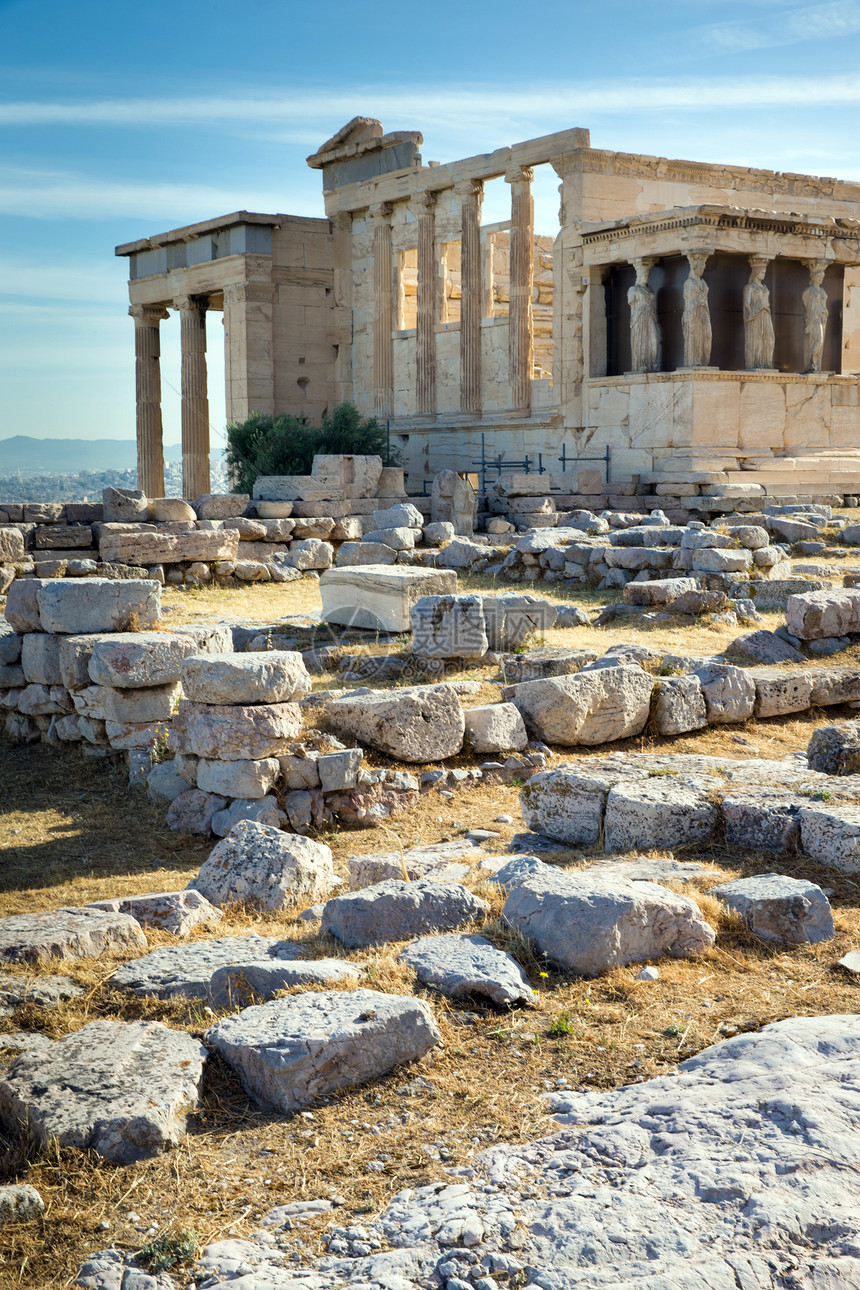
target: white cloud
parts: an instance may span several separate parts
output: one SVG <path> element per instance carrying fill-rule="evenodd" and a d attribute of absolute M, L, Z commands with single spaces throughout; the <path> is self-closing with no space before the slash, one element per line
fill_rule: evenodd
<path fill-rule="evenodd" d="M 854 0 L 829 0 L 825 3 L 788 8 L 781 6 L 779 12 L 771 11 L 764 20 L 757 23 L 726 22 L 702 27 L 693 33 L 698 42 L 712 49 L 734 52 L 777 47 L 816 40 L 837 39 L 860 32 L 860 5 Z"/>
<path fill-rule="evenodd" d="M 334 94 L 322 89 L 259 97 L 200 97 L 49 102 L 27 101 L 0 103 L 0 123 L 8 126 L 47 125 L 134 127 L 260 127 L 268 137 L 316 148 L 330 132 L 357 113 L 380 116 L 402 127 L 404 121 L 440 126 L 457 133 L 474 132 L 477 125 L 485 135 L 489 121 L 569 119 L 571 112 L 596 116 L 626 112 L 651 113 L 668 109 L 744 109 L 748 107 L 851 104 L 860 102 L 860 81 L 856 76 L 812 77 L 747 77 L 710 79 L 597 81 L 526 85 L 516 91 L 489 86 L 468 90 L 415 85 L 382 90 L 375 86 L 357 85 Z M 860 30 L 860 11 L 857 6 L 834 3 L 797 11 L 791 21 L 792 40 L 808 39 L 818 27 L 843 22 L 843 31 Z M 728 40 L 741 26 L 728 24 L 699 29 L 700 33 L 723 33 Z M 859 16 L 839 19 L 837 11 L 848 10 Z"/>

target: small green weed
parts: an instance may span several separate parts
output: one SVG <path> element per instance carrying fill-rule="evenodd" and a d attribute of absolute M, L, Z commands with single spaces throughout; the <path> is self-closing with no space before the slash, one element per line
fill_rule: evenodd
<path fill-rule="evenodd" d="M 192 1232 L 183 1230 L 176 1233 L 165 1232 L 138 1251 L 137 1258 L 138 1262 L 152 1272 L 161 1272 L 194 1257 L 197 1247 L 197 1236 Z"/>
<path fill-rule="evenodd" d="M 675 776 L 679 774 L 678 770 L 667 768 L 653 768 L 648 771 L 648 777 L 662 777 Z"/>
<path fill-rule="evenodd" d="M 547 1035 L 551 1037 L 566 1037 L 576 1032 L 569 1013 L 562 1012 L 552 1021 L 547 1029 Z"/>

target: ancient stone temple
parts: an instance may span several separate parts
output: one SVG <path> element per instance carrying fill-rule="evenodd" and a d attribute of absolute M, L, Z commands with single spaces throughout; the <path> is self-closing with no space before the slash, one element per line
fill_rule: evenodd
<path fill-rule="evenodd" d="M 482 455 L 516 466 L 527 458 L 561 474 L 605 458 L 613 484 L 638 478 L 682 487 L 714 471 L 730 483 L 761 481 L 774 495 L 802 492 L 856 493 L 860 488 L 860 184 L 810 176 L 651 157 L 591 148 L 588 130 L 572 129 L 444 165 L 422 165 L 418 132 L 385 133 L 379 121 L 356 117 L 307 161 L 322 174 L 325 218 L 239 212 L 116 248 L 129 261 L 131 314 L 135 324 L 139 485 L 151 496 L 163 492 L 158 328 L 172 314 L 179 314 L 182 346 L 182 437 L 186 495 L 208 492 L 209 432 L 204 311 L 224 312 L 228 418 L 244 418 L 251 410 L 317 416 L 345 399 L 385 421 L 407 467 L 409 491 L 418 493 L 440 468 L 471 470 Z M 534 233 L 533 168 L 550 165 L 560 181 L 560 226 L 554 237 Z M 481 218 L 484 184 L 502 176 L 510 189 L 510 219 L 488 225 Z"/>

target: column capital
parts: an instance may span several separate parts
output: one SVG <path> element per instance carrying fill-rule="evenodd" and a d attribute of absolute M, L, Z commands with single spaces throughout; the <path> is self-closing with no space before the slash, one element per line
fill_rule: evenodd
<path fill-rule="evenodd" d="M 169 316 L 168 310 L 162 305 L 150 306 L 136 304 L 130 306 L 128 312 L 135 322 L 135 326 L 148 327 L 157 327 L 161 320 L 166 320 Z"/>
<path fill-rule="evenodd" d="M 534 177 L 534 169 L 530 166 L 517 166 L 505 172 L 504 178 L 506 182 L 510 184 L 521 183 L 531 183 Z"/>
<path fill-rule="evenodd" d="M 775 257 L 771 255 L 756 253 L 747 257 L 751 270 L 758 270 L 762 268 L 766 269 Z"/>
<path fill-rule="evenodd" d="M 196 312 L 201 313 L 206 311 L 207 303 L 205 299 L 186 295 L 174 298 L 172 304 L 173 309 L 181 313 L 186 312 Z"/>
<path fill-rule="evenodd" d="M 638 270 L 640 267 L 649 272 L 657 263 L 660 258 L 654 254 L 649 256 L 643 256 L 635 257 L 631 262 L 634 267 Z"/>
<path fill-rule="evenodd" d="M 458 182 L 453 186 L 455 194 L 461 199 L 461 203 L 465 200 L 475 201 L 479 203 L 483 200 L 484 186 L 482 179 L 468 179 Z"/>
<path fill-rule="evenodd" d="M 331 218 L 331 222 L 335 233 L 351 233 L 353 218 L 352 212 L 348 211 L 338 211 Z"/>
<path fill-rule="evenodd" d="M 421 208 L 423 213 L 428 214 L 434 213 L 435 209 L 441 190 L 427 190 L 420 194 L 417 199 L 417 203 Z"/>
<path fill-rule="evenodd" d="M 701 246 L 687 249 L 684 253 L 692 270 L 697 265 L 700 265 L 699 274 L 703 271 L 707 261 L 714 253 L 713 248 Z"/>
<path fill-rule="evenodd" d="M 385 225 L 389 224 L 393 210 L 393 203 L 386 201 L 369 207 L 369 216 L 375 223 Z"/>

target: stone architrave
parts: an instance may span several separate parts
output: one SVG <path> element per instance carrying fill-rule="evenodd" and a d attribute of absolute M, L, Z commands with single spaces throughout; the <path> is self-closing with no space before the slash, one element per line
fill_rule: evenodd
<path fill-rule="evenodd" d="M 712 332 L 708 301 L 708 287 L 702 276 L 709 255 L 708 251 L 691 251 L 686 254 L 691 269 L 683 287 L 684 305 L 682 321 L 684 344 L 684 367 L 700 367 L 709 365 L 712 342 Z"/>
<path fill-rule="evenodd" d="M 447 522 L 453 524 L 456 536 L 471 536 L 474 531 L 475 520 L 477 511 L 477 496 L 469 481 L 453 470 L 443 470 L 434 477 L 431 493 L 431 517 L 433 522 Z"/>
<path fill-rule="evenodd" d="M 645 373 L 658 371 L 659 366 L 659 334 L 657 321 L 655 293 L 648 283 L 650 272 L 655 262 L 653 256 L 635 259 L 636 283 L 629 289 L 627 297 L 631 312 L 631 371 Z"/>
<path fill-rule="evenodd" d="M 812 260 L 807 263 L 810 279 L 810 286 L 803 292 L 802 299 L 804 307 L 804 371 L 809 373 L 822 371 L 823 349 L 828 316 L 828 305 L 827 294 L 822 284 L 827 265 L 824 260 Z"/>
<path fill-rule="evenodd" d="M 749 370 L 773 368 L 775 337 L 771 311 L 769 290 L 764 284 L 764 277 L 770 257 L 752 254 L 749 258 L 750 277 L 744 289 L 743 300 L 745 367 Z"/>

